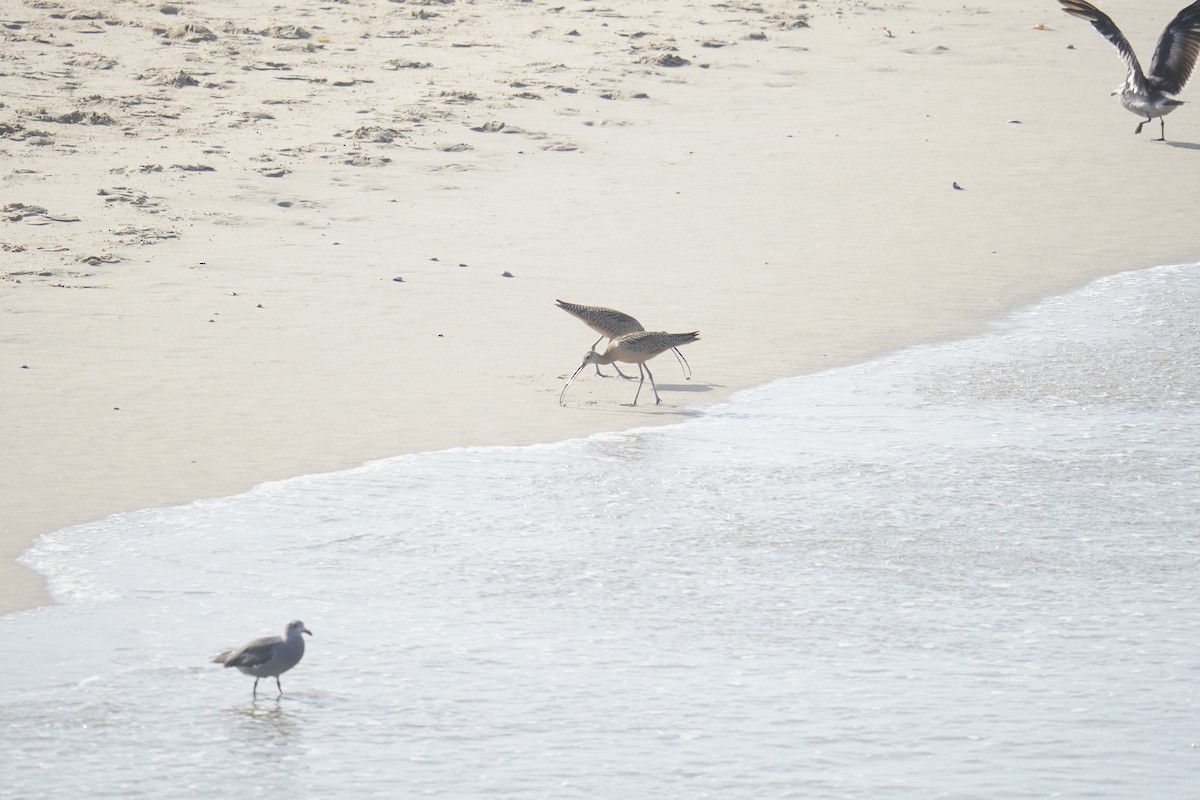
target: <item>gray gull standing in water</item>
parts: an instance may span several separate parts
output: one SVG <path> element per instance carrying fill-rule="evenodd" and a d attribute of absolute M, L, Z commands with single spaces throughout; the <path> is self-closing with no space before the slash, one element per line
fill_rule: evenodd
<path fill-rule="evenodd" d="M 225 651 L 214 656 L 211 661 L 229 667 L 237 667 L 242 673 L 256 677 L 252 694 L 256 697 L 258 680 L 264 677 L 275 677 L 280 697 L 283 693 L 279 676 L 297 665 L 304 655 L 305 645 L 302 634 L 313 635 L 302 621 L 296 620 L 287 623 L 283 637 L 271 636 L 255 639 L 238 648 Z"/>

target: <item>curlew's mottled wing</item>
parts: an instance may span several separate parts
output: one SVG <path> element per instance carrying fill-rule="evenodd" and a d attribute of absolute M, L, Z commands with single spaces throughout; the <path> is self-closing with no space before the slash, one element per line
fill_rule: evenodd
<path fill-rule="evenodd" d="M 1200 51 L 1200 0 L 1195 1 L 1178 13 L 1163 31 L 1151 62 L 1149 80 L 1158 90 L 1171 94 L 1178 94 L 1188 81 Z"/>
<path fill-rule="evenodd" d="M 644 331 L 626 334 L 613 340 L 611 347 L 618 347 L 628 352 L 645 356 L 649 358 L 669 350 L 698 340 L 699 336 L 698 331 L 686 333 L 670 333 L 658 331 Z"/>
<path fill-rule="evenodd" d="M 1064 12 L 1071 15 L 1090 22 L 1095 29 L 1114 46 L 1127 65 L 1130 88 L 1141 94 L 1149 94 L 1148 83 L 1132 47 L 1125 36 L 1107 15 L 1085 0 L 1059 0 Z"/>
<path fill-rule="evenodd" d="M 627 333 L 645 330 L 642 324 L 636 319 L 629 315 L 611 308 L 580 305 L 556 300 L 557 306 L 578 318 L 599 334 L 611 339 Z"/>
<path fill-rule="evenodd" d="M 257 667 L 266 664 L 274 657 L 276 648 L 284 642 L 283 638 L 278 636 L 269 636 L 253 640 L 239 648 L 221 653 L 212 658 L 213 662 L 223 664 L 227 667 Z"/>

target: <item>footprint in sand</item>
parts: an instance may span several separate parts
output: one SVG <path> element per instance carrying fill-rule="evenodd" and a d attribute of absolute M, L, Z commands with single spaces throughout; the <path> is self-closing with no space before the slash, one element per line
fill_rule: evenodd
<path fill-rule="evenodd" d="M 18 202 L 13 202 L 0 207 L 0 215 L 6 222 L 23 222 L 33 225 L 44 225 L 54 222 L 78 222 L 80 218 L 51 214 L 46 208 L 35 205 L 28 205 Z"/>
<path fill-rule="evenodd" d="M 208 27 L 193 23 L 186 23 L 169 28 L 153 28 L 153 32 L 168 39 L 183 41 L 189 43 L 199 43 L 215 41 L 217 37 Z"/>
<path fill-rule="evenodd" d="M 900 51 L 908 54 L 925 55 L 941 55 L 950 52 L 950 48 L 940 45 L 924 48 L 911 48 L 903 49 Z"/>

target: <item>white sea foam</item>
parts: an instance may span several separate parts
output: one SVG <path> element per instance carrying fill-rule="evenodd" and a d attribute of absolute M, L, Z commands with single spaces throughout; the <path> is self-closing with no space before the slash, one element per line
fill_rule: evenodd
<path fill-rule="evenodd" d="M 47 575 L 62 605 L 0 619 L 0 797 L 369 796 L 604 798 L 1189 796 L 1200 784 L 1197 718 L 1200 520 L 1200 268 L 1186 265 L 1121 274 L 1018 313 L 993 333 L 752 390 L 686 424 L 533 447 L 454 450 L 379 461 L 351 471 L 266 484 L 245 495 L 113 517 L 43 537 L 25 559 Z M 297 616 L 316 632 L 304 662 L 282 678 L 287 697 L 251 702 L 249 679 L 205 662 L 212 651 L 278 629 Z"/>

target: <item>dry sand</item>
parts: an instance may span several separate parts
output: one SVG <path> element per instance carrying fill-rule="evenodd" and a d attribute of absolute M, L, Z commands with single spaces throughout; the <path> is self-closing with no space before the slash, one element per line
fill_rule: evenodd
<path fill-rule="evenodd" d="M 0 228 L 0 612 L 46 602 L 41 580 L 12 561 L 40 533 L 124 510 L 239 492 L 263 480 L 348 467 L 376 457 L 464 445 L 527 443 L 676 420 L 740 388 L 876 356 L 914 343 L 976 332 L 1009 309 L 1115 271 L 1200 258 L 1200 236 L 1190 201 L 1200 148 L 1200 107 L 1185 106 L 1168 120 L 1166 145 L 1132 135 L 1137 120 L 1107 94 L 1124 76 L 1115 52 L 1087 25 L 1044 2 L 711 2 L 455 0 L 297 2 L 252 14 L 252 3 L 120 1 L 98 4 L 0 0 L 0 154 L 3 158 Z M 594 335 L 554 305 L 554 298 L 622 308 L 653 329 L 701 330 L 703 339 L 685 350 L 696 376 L 687 383 L 669 357 L 653 362 L 664 404 L 627 407 L 635 386 L 582 373 L 563 409 L 557 395 Z M 1158 34 L 1183 0 L 1104 3 L 1147 60 Z"/>

